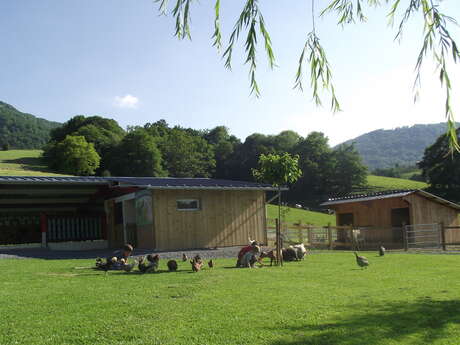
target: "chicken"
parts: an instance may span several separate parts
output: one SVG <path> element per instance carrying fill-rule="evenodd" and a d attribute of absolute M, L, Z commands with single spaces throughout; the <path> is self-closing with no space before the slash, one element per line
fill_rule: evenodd
<path fill-rule="evenodd" d="M 167 263 L 168 270 L 172 272 L 175 271 L 177 271 L 178 265 L 176 261 L 177 260 L 169 260 Z"/>
<path fill-rule="evenodd" d="M 355 251 L 354 253 L 356 257 L 356 261 L 358 265 L 358 266 L 362 267 L 366 267 L 366 269 L 368 265 L 369 267 L 369 262 L 367 258 L 363 256 L 359 256 Z"/>

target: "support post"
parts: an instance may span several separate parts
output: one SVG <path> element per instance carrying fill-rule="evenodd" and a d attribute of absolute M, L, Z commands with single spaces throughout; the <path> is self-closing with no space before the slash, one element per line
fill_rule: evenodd
<path fill-rule="evenodd" d="M 442 247 L 443 251 L 446 251 L 446 236 L 445 232 L 446 230 L 444 224 L 444 222 L 439 223 L 441 235 Z"/>
<path fill-rule="evenodd" d="M 332 234 L 331 223 L 329 222 L 327 227 L 328 233 L 329 250 L 332 250 L 333 249 Z"/>
<path fill-rule="evenodd" d="M 42 248 L 46 248 L 47 246 L 47 228 L 48 224 L 46 214 L 42 213 L 40 216 L 40 222 L 41 240 L 41 246 Z"/>
<path fill-rule="evenodd" d="M 353 234 L 353 225 L 351 224 L 350 223 L 348 233 L 348 237 L 350 241 L 351 245 L 351 249 L 353 250 L 357 250 L 357 249 L 354 243 Z"/>
<path fill-rule="evenodd" d="M 280 251 L 281 243 L 280 245 L 281 240 L 280 235 L 280 221 L 278 217 L 276 220 L 276 237 L 275 235 L 276 243 L 276 266 L 279 266 L 281 261 L 280 255 Z"/>
<path fill-rule="evenodd" d="M 308 225 L 307 228 L 308 243 L 311 248 L 313 243 L 313 238 L 312 229 L 310 225 Z"/>
<path fill-rule="evenodd" d="M 406 251 L 408 251 L 408 239 L 407 228 L 404 224 L 402 228 L 403 233 L 404 249 Z"/>
<path fill-rule="evenodd" d="M 303 243 L 304 242 L 303 239 L 302 224 L 301 220 L 299 220 L 298 227 L 298 237 L 299 243 Z"/>

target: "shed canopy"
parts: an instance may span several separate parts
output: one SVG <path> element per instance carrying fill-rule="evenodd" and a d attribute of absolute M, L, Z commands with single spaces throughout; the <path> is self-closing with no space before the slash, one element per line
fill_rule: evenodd
<path fill-rule="evenodd" d="M 460 210 L 460 205 L 454 203 L 435 195 L 422 190 L 393 190 L 391 191 L 379 192 L 375 193 L 363 194 L 351 195 L 343 197 L 331 198 L 327 201 L 321 204 L 321 206 L 329 206 L 348 203 L 357 202 L 376 200 L 390 198 L 400 197 L 404 197 L 411 194 L 416 194 L 432 201 L 451 207 L 455 209 Z"/>
<path fill-rule="evenodd" d="M 74 176 L 70 177 L 40 176 L 0 176 L 0 185 L 17 185 L 24 184 L 28 185 L 33 184 L 38 185 L 95 185 L 111 187 L 135 187 L 151 189 L 184 189 L 207 190 L 257 190 L 276 191 L 277 187 L 267 184 L 251 182 L 230 180 L 203 178 L 181 178 L 159 177 L 78 177 Z M 284 186 L 281 190 L 287 190 Z"/>

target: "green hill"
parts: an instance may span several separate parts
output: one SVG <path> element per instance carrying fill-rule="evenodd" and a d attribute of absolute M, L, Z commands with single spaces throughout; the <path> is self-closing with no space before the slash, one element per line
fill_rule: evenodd
<path fill-rule="evenodd" d="M 0 175 L 7 176 L 65 176 L 57 174 L 48 171 L 47 167 L 42 162 L 40 157 L 42 152 L 41 150 L 11 150 L 7 151 L 0 151 Z"/>
<path fill-rule="evenodd" d="M 423 189 L 428 187 L 427 183 L 410 180 L 397 178 L 378 176 L 372 175 L 368 175 L 367 180 L 369 186 L 368 191 L 373 192 L 383 191 L 387 190 L 410 189 Z"/>
<path fill-rule="evenodd" d="M 424 151 L 427 146 L 432 145 L 439 136 L 446 132 L 446 123 L 439 123 L 437 124 L 421 124 L 408 127 L 402 127 L 390 130 L 386 130 L 380 129 L 367 133 L 345 142 L 348 144 L 354 143 L 357 150 L 360 154 L 364 163 L 371 171 L 378 168 L 390 168 L 397 164 L 401 166 L 412 166 L 422 159 Z"/>
<path fill-rule="evenodd" d="M 284 220 L 288 223 L 298 223 L 299 221 L 303 224 L 309 224 L 321 226 L 325 226 L 329 223 L 335 226 L 335 216 L 319 212 L 308 211 L 306 210 L 288 207 L 282 207 L 282 214 L 284 214 Z M 278 206 L 269 204 L 267 207 L 267 218 L 272 219 L 278 218 Z"/>
<path fill-rule="evenodd" d="M 7 144 L 13 149 L 40 149 L 49 139 L 50 130 L 61 125 L 59 122 L 53 122 L 33 116 L 33 115 L 21 112 L 12 106 L 6 103 L 0 101 L 0 146 Z"/>

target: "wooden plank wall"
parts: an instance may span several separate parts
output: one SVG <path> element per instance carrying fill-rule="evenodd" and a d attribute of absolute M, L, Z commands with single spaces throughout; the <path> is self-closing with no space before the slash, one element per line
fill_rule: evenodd
<path fill-rule="evenodd" d="M 396 197 L 394 198 L 389 198 L 358 202 L 350 202 L 350 203 L 334 205 L 337 214 L 342 213 L 353 213 L 354 219 L 354 226 L 361 227 L 372 226 L 391 227 L 391 209 L 401 208 L 405 208 L 409 207 L 409 204 L 401 198 Z M 336 217 L 337 221 L 338 217 Z"/>
<path fill-rule="evenodd" d="M 405 197 L 405 198 L 411 205 L 411 210 L 412 220 L 411 218 L 413 224 L 428 224 L 439 223 L 443 222 L 445 226 L 459 226 L 458 214 L 459 214 L 458 210 L 430 200 L 416 194 L 412 194 Z"/>
<path fill-rule="evenodd" d="M 156 249 L 162 250 L 192 248 L 204 248 L 225 246 L 242 245 L 248 243 L 248 237 L 262 241 L 266 241 L 266 231 L 265 192 L 261 191 L 186 191 L 158 190 L 153 192 L 153 202 L 154 226 Z M 176 199 L 200 199 L 201 210 L 196 211 L 177 211 L 176 206 Z"/>
<path fill-rule="evenodd" d="M 377 228 L 366 232 L 366 240 L 370 242 L 392 242 L 394 238 L 391 221 L 391 210 L 398 208 L 406 208 L 410 205 L 399 197 L 389 198 L 358 202 L 352 202 L 344 204 L 339 204 L 333 206 L 337 214 L 346 213 L 353 213 L 353 222 L 355 227 L 377 227 Z M 339 218 L 338 215 L 336 218 L 336 222 L 338 222 Z"/>

